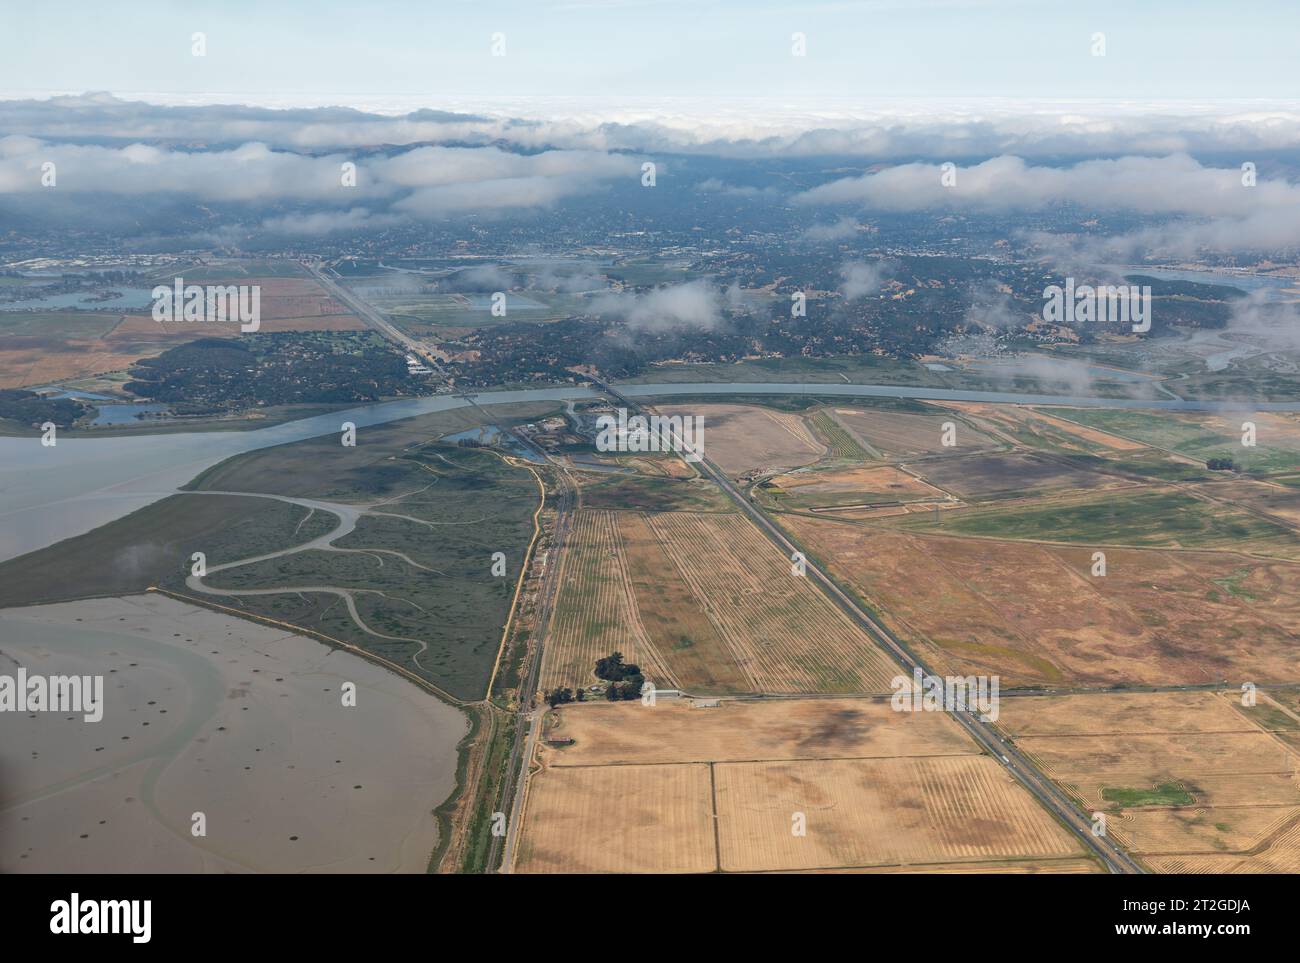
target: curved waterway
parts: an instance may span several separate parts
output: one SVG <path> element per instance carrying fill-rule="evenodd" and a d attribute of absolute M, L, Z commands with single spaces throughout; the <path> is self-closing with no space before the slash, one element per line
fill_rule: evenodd
<path fill-rule="evenodd" d="M 359 429 L 419 415 L 465 407 L 471 403 L 459 396 L 443 396 L 376 403 L 250 431 L 118 435 L 110 438 L 62 437 L 54 447 L 43 447 L 36 432 L 25 438 L 0 437 L 0 560 L 11 558 L 89 531 L 175 492 L 206 468 L 236 454 L 338 432 L 343 421 L 352 421 Z M 804 394 L 1034 404 L 1095 406 L 1178 411 L 1230 410 L 1300 411 L 1300 402 L 1246 403 L 1111 399 L 889 385 L 777 383 L 622 384 L 618 389 L 629 397 L 747 394 Z M 591 399 L 595 395 L 585 385 L 477 393 L 473 399 L 480 405 Z"/>

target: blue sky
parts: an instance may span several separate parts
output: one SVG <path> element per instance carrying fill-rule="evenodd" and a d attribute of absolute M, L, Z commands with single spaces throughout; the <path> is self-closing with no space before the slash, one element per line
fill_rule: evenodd
<path fill-rule="evenodd" d="M 428 94 L 431 104 L 446 96 L 781 97 L 815 103 L 818 98 L 978 97 L 1214 100 L 1220 98 L 1300 99 L 1300 72 L 1294 39 L 1300 35 L 1300 3 L 1275 1 L 1248 4 L 1199 0 L 1094 3 L 1045 0 L 850 0 L 798 3 L 788 0 L 424 0 L 420 2 L 213 2 L 142 0 L 115 6 L 96 0 L 44 0 L 24 5 L 9 3 L 0 37 L 0 90 L 9 96 L 57 90 L 151 91 L 231 96 L 226 99 L 254 101 L 271 93 L 329 95 Z M 207 57 L 191 57 L 190 36 L 197 30 L 207 33 Z M 791 57 L 791 33 L 807 34 L 807 57 Z M 1090 56 L 1091 36 L 1106 33 L 1107 57 Z M 506 57 L 490 56 L 492 33 L 506 34 Z"/>

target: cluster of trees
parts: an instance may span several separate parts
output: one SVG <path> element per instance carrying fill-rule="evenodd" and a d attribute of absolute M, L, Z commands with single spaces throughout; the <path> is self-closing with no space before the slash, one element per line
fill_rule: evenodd
<path fill-rule="evenodd" d="M 90 408 L 90 407 L 72 399 L 45 399 L 33 392 L 20 389 L 0 389 L 0 419 L 11 420 L 27 425 L 38 426 L 48 421 L 61 428 L 68 428 Z"/>
<path fill-rule="evenodd" d="M 1207 460 L 1206 465 L 1207 469 L 1215 471 L 1233 471 L 1237 469 L 1234 460 L 1229 457 L 1214 457 Z"/>
<path fill-rule="evenodd" d="M 639 698 L 644 684 L 644 678 L 639 666 L 625 662 L 622 653 L 616 651 L 609 656 L 596 660 L 595 676 L 608 683 L 604 694 L 609 701 L 631 700 Z M 585 701 L 585 691 L 581 688 L 558 687 L 542 694 L 544 699 L 551 708 L 567 703 Z"/>
<path fill-rule="evenodd" d="M 644 678 L 639 667 L 634 664 L 625 663 L 622 653 L 614 652 L 610 656 L 597 660 L 595 670 L 597 677 L 609 683 L 606 689 L 606 697 L 609 701 L 632 700 L 640 697 L 644 682 Z"/>

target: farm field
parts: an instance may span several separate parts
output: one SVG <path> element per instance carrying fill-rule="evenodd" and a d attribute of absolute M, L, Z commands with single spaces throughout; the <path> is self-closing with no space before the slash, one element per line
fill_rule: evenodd
<path fill-rule="evenodd" d="M 817 438 L 800 416 L 763 407 L 731 404 L 703 403 L 688 405 L 661 404 L 656 408 L 663 415 L 703 416 L 705 456 L 730 476 L 737 477 L 748 472 L 784 470 L 819 461 L 828 450 Z"/>
<path fill-rule="evenodd" d="M 603 702 L 553 713 L 547 735 L 574 739 L 573 745 L 546 749 L 549 766 L 607 766 L 636 762 L 647 765 L 687 762 L 735 762 L 759 759 L 876 758 L 961 755 L 978 753 L 978 747 L 956 726 L 934 714 L 896 713 L 887 698 L 835 698 L 831 699 L 754 701 L 724 700 L 715 708 L 692 708 L 680 701 L 662 700 L 653 707 Z M 652 720 L 635 712 L 654 713 Z"/>
<path fill-rule="evenodd" d="M 1294 558 L 1300 547 L 1292 529 L 1228 503 L 1198 498 L 1185 490 L 1144 486 L 1116 494 L 1112 492 L 1076 494 L 946 513 L 938 517 L 919 515 L 900 524 L 912 530 L 1004 539 L 1017 539 L 1106 546 L 1110 545 L 1179 548 L 1217 548 Z"/>
<path fill-rule="evenodd" d="M 942 409 L 926 404 L 927 414 L 893 410 L 886 408 L 860 408 L 836 407 L 830 410 L 836 421 L 886 458 L 892 460 L 913 458 L 921 455 L 938 453 L 957 454 L 999 447 L 999 443 L 987 434 L 977 430 L 962 419 Z M 955 426 L 954 446 L 943 445 L 944 425 L 949 422 Z"/>
<path fill-rule="evenodd" d="M 963 871 L 986 865 L 995 870 L 1076 871 L 1089 866 L 1079 843 L 941 713 L 895 713 L 885 700 L 812 700 L 796 702 L 745 703 L 726 701 L 712 709 L 678 703 L 567 706 L 549 717 L 559 722 L 552 735 L 573 737 L 574 744 L 539 749 L 540 770 L 530 781 L 517 867 L 520 872 L 577 871 L 727 872 L 879 870 Z M 804 814 L 806 833 L 791 832 L 795 813 Z"/>
<path fill-rule="evenodd" d="M 1244 468 L 1260 471 L 1275 471 L 1300 467 L 1300 417 L 1293 413 L 1279 412 L 1243 412 L 1220 415 L 1199 413 L 1089 408 L 1085 409 L 1044 408 L 1043 413 L 1132 439 L 1148 445 L 1173 451 L 1202 462 L 1211 457 L 1228 457 Z M 1248 420 L 1256 425 L 1256 447 L 1247 447 L 1242 444 L 1242 426 Z"/>
<path fill-rule="evenodd" d="M 123 370 L 142 358 L 153 357 L 180 343 L 206 337 L 236 337 L 240 333 L 236 324 L 155 321 L 149 313 L 68 310 L 64 311 L 0 312 L 0 388 L 40 385 Z M 261 332 L 362 330 L 366 326 L 330 296 L 313 279 L 294 277 L 253 277 L 232 275 L 205 279 L 204 284 L 256 284 L 260 286 Z M 188 283 L 200 283 L 198 278 L 186 276 Z"/>
<path fill-rule="evenodd" d="M 1229 679 L 1277 682 L 1296 681 L 1295 639 L 1300 630 L 1300 564 L 1221 552 L 1183 552 L 1106 549 L 1107 576 L 1093 577 L 1091 548 L 927 535 L 786 514 L 781 523 L 838 578 L 875 609 L 892 632 L 928 655 L 938 672 L 1001 674 L 1004 685 L 1204 684 Z"/>
<path fill-rule="evenodd" d="M 1073 489 L 1100 490 L 1132 485 L 1126 481 L 1026 452 L 973 454 L 916 462 L 910 467 L 933 485 L 965 499 L 976 500 Z"/>
<path fill-rule="evenodd" d="M 1300 490 L 1274 480 L 1260 481 L 1248 479 L 1232 479 L 1208 483 L 1198 486 L 1196 490 L 1209 497 L 1264 513 L 1288 525 L 1300 527 Z"/>
<path fill-rule="evenodd" d="M 585 685 L 591 681 L 595 660 L 616 650 L 643 667 L 658 687 L 681 686 L 693 692 L 763 691 L 786 692 L 888 691 L 894 668 L 882 651 L 844 615 L 803 580 L 791 574 L 789 562 L 744 518 L 736 514 L 603 512 L 583 509 L 575 524 L 574 539 L 565 569 L 543 672 L 544 687 Z"/>
<path fill-rule="evenodd" d="M 834 459 L 857 462 L 881 458 L 880 453 L 867 447 L 851 432 L 844 427 L 830 410 L 821 410 L 813 413 L 808 420 L 817 433 L 827 444 Z"/>
<path fill-rule="evenodd" d="M 1107 832 L 1156 872 L 1300 872 L 1300 785 L 1297 780 L 1300 754 L 1258 722 L 1265 718 L 1240 708 L 1241 692 L 1103 694 L 1004 699 L 999 724 L 1035 762 L 1067 791 L 1085 812 L 1105 812 Z M 1267 690 L 1261 690 L 1257 708 L 1276 707 Z"/>
<path fill-rule="evenodd" d="M 990 433 L 1004 435 L 1010 440 L 1029 448 L 1102 454 L 1145 450 L 1145 444 L 1062 419 L 1038 409 L 1020 405 L 996 405 L 987 403 L 946 401 L 941 403 L 943 407 L 962 413 L 989 429 Z"/>
<path fill-rule="evenodd" d="M 594 509 L 611 510 L 682 511 L 727 513 L 733 511 L 733 506 L 715 484 L 704 478 L 678 478 L 591 472 L 581 472 L 576 475 L 582 494 L 583 505 Z"/>
<path fill-rule="evenodd" d="M 916 501 L 947 498 L 947 494 L 913 475 L 892 466 L 831 469 L 811 469 L 797 470 L 771 479 L 770 486 L 760 486 L 759 492 L 773 501 L 778 507 L 793 509 L 812 509 Z"/>

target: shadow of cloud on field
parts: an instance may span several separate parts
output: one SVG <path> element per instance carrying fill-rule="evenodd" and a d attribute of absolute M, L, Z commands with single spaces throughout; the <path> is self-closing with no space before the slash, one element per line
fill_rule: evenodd
<path fill-rule="evenodd" d="M 832 712 L 819 716 L 815 725 L 805 731 L 797 743 L 799 749 L 818 749 L 825 755 L 825 750 L 850 747 L 858 743 L 862 732 L 869 724 L 864 713 L 856 709 L 838 709 Z"/>

